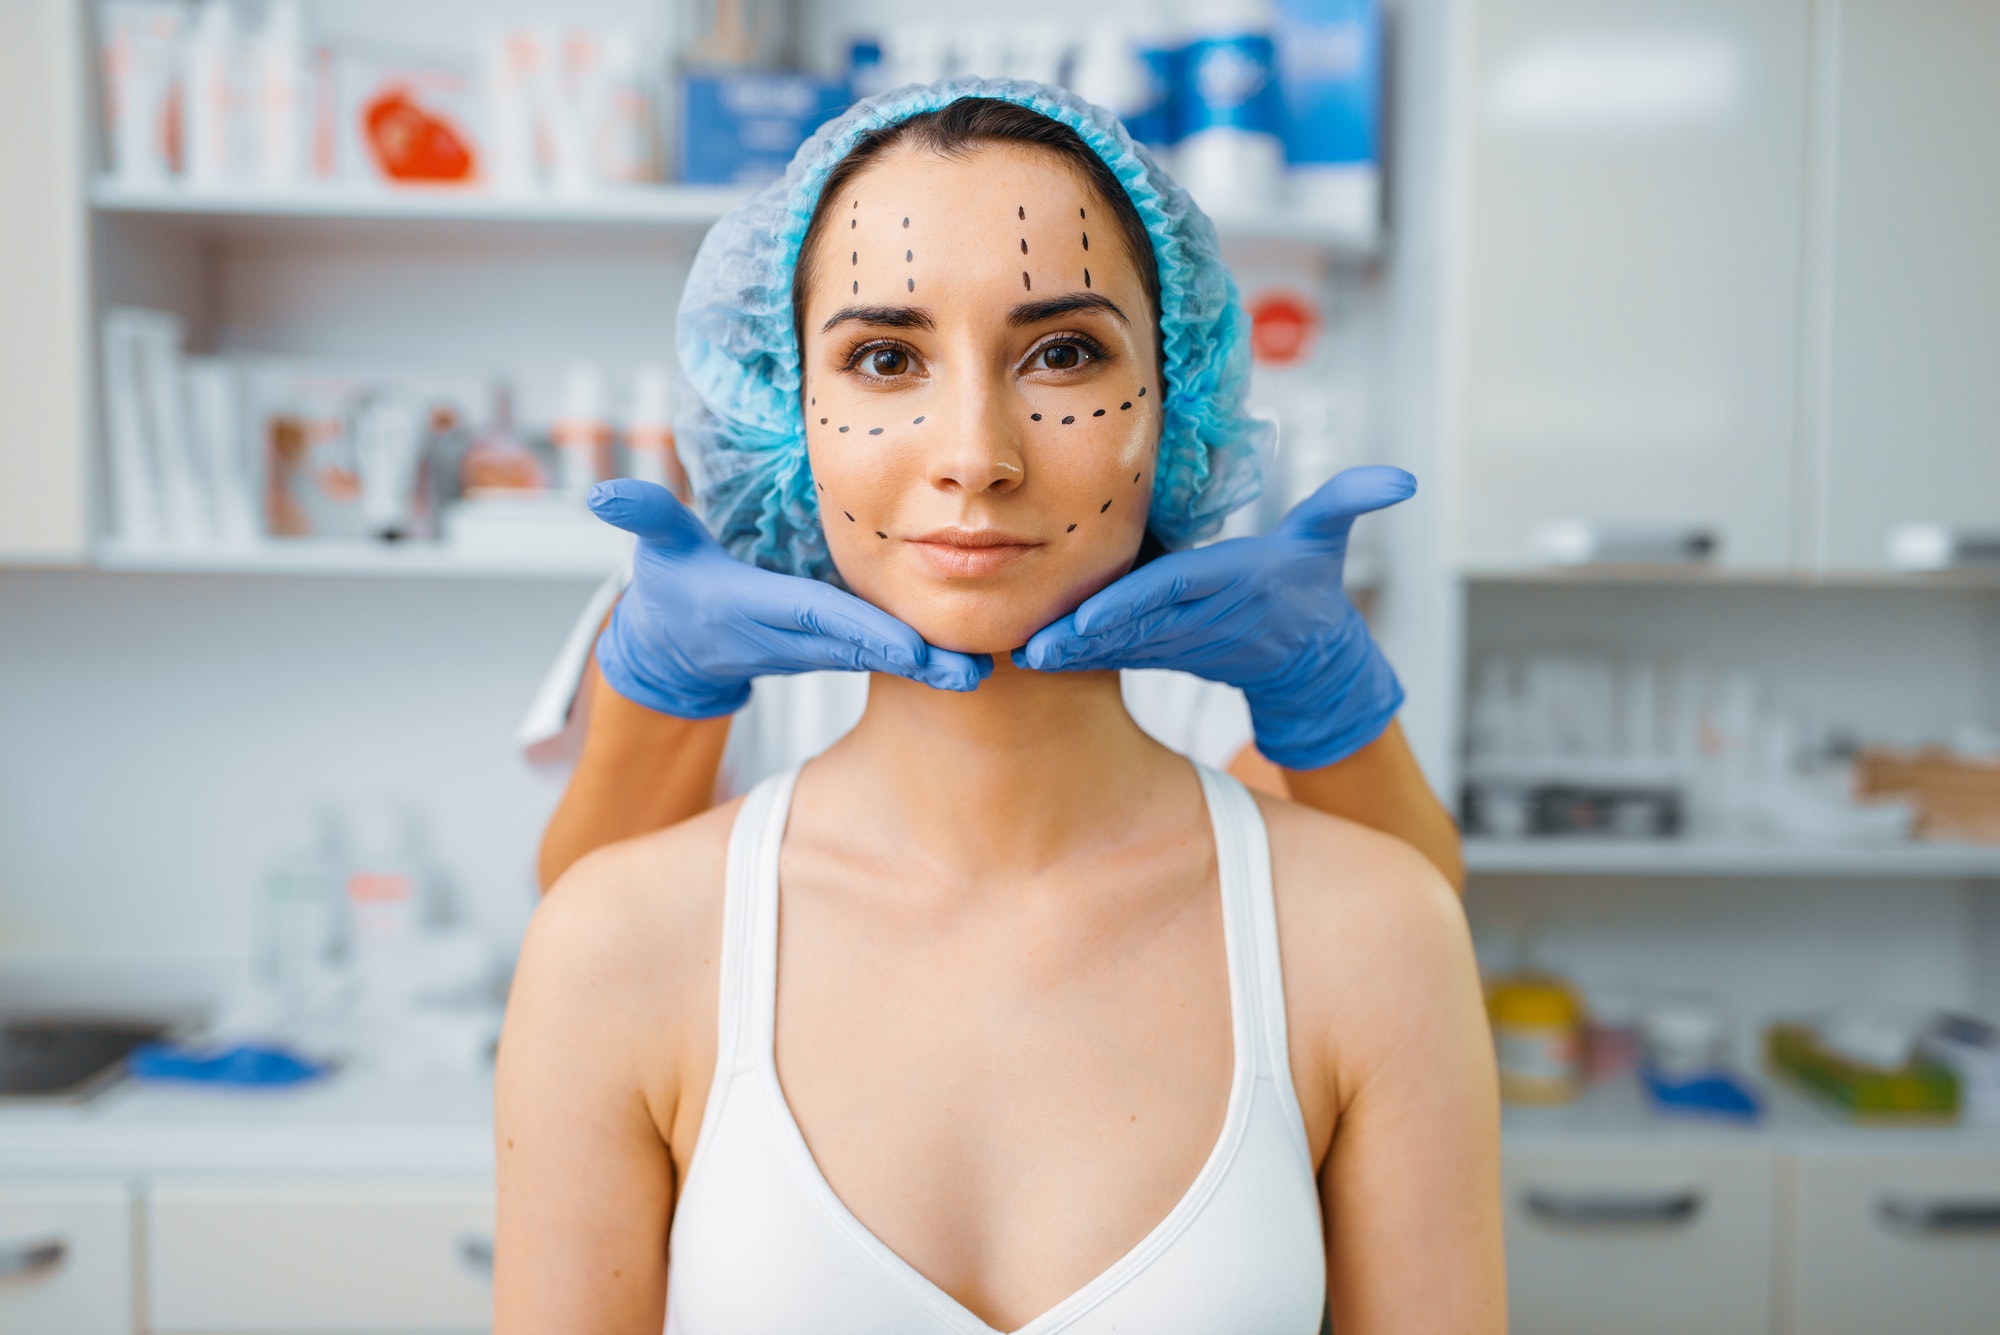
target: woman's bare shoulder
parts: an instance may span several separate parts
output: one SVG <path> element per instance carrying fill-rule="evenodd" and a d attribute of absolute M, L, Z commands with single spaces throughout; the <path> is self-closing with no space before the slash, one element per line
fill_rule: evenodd
<path fill-rule="evenodd" d="M 739 802 L 729 802 L 668 828 L 602 847 L 581 858 L 555 882 L 535 912 L 523 950 L 523 967 L 586 987 L 600 1002 L 679 1010 L 680 986 L 698 987 L 702 977 L 713 978 L 714 960 L 721 940 L 723 895 L 729 837 Z"/>
<path fill-rule="evenodd" d="M 1392 836 L 1285 800 L 1258 795 L 1270 839 L 1288 1013 L 1319 1033 L 1344 1067 L 1367 1066 L 1448 1014 L 1479 1006 L 1479 986 L 1468 926 L 1458 897 L 1436 868 L 1414 849 Z"/>

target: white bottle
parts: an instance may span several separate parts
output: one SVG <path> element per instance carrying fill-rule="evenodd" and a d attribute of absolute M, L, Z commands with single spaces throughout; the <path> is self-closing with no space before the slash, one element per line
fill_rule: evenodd
<path fill-rule="evenodd" d="M 234 79 L 238 47 L 232 11 L 226 0 L 205 0 L 198 9 L 185 48 L 185 174 L 188 185 L 199 190 L 222 190 L 235 182 L 234 145 L 237 95 Z"/>
<path fill-rule="evenodd" d="M 306 74 L 305 21 L 300 0 L 270 0 L 261 29 L 254 40 L 251 55 L 255 122 L 251 138 L 256 147 L 255 178 L 259 185 L 275 190 L 294 186 L 305 176 L 306 146 Z"/>
<path fill-rule="evenodd" d="M 609 455 L 610 433 L 606 410 L 603 374 L 593 363 L 572 364 L 565 376 L 562 413 L 551 429 L 551 439 L 557 450 L 560 490 L 580 498 L 589 488 L 609 475 Z"/>
<path fill-rule="evenodd" d="M 1272 9 L 1268 0 L 1194 0 L 1187 12 L 1179 103 L 1180 137 L 1174 153 L 1180 179 L 1203 208 L 1217 215 L 1259 216 L 1277 209 L 1284 183 L 1283 102 L 1277 81 Z"/>
<path fill-rule="evenodd" d="M 496 192 L 514 197 L 533 193 L 539 182 L 536 97 L 544 76 L 542 66 L 549 56 L 538 30 L 492 25 L 483 33 L 481 43 L 482 76 L 488 135 L 485 169 Z"/>
<path fill-rule="evenodd" d="M 671 377 L 666 367 L 655 362 L 640 366 L 634 376 L 632 403 L 625 427 L 631 477 L 665 487 L 685 502 L 689 497 L 688 480 L 677 456 L 671 420 Z"/>

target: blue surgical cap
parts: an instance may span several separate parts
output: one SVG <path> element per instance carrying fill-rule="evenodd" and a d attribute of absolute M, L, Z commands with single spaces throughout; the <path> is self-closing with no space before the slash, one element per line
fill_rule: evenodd
<path fill-rule="evenodd" d="M 1074 129 L 1123 186 L 1151 238 L 1159 277 L 1164 409 L 1147 529 L 1170 550 L 1213 536 L 1229 513 L 1257 497 L 1261 483 L 1256 455 L 1271 427 L 1247 415 L 1248 322 L 1209 219 L 1111 114 L 1060 89 L 1029 81 L 962 78 L 896 90 L 862 101 L 824 126 L 800 148 L 783 177 L 736 207 L 710 230 L 695 257 L 679 312 L 676 339 L 681 367 L 696 393 L 677 422 L 678 446 L 709 528 L 734 556 L 766 569 L 838 581 L 822 530 L 808 460 L 792 299 L 793 273 L 825 180 L 865 134 L 968 97 L 990 98 L 1020 104 Z"/>

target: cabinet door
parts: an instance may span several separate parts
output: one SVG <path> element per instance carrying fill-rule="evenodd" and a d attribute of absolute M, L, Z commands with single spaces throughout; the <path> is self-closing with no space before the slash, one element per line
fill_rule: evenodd
<path fill-rule="evenodd" d="M 129 1187 L 122 1181 L 11 1178 L 0 1180 L 0 1331 L 55 1335 L 129 1335 L 135 1328 L 132 1243 L 133 1209 Z"/>
<path fill-rule="evenodd" d="M 70 0 L 30 0 L 0 4 L 0 150 L 0 329 L 0 561 L 81 559 L 86 544 L 86 473 L 87 333 L 82 172 L 86 160 L 81 6 Z"/>
<path fill-rule="evenodd" d="M 1768 1151 L 1749 1147 L 1509 1149 L 1502 1160 L 1511 1329 L 1521 1335 L 1653 1335 L 1767 1335 L 1771 1328 L 1773 1167 Z"/>
<path fill-rule="evenodd" d="M 1803 1335 L 1957 1335 L 2000 1328 L 2000 1151 L 1977 1155 L 1885 1155 L 1826 1152 L 1803 1154 L 1786 1167 L 1790 1190 L 1788 1329 Z"/>
<path fill-rule="evenodd" d="M 149 1329 L 164 1332 L 468 1331 L 486 1329 L 490 1323 L 493 1190 L 488 1181 L 274 1181 L 220 1178 L 156 1180 L 146 1204 Z"/>
<path fill-rule="evenodd" d="M 2000 536 L 2000 208 L 2000 7 L 1989 0 L 1842 0 L 1835 5 L 1827 123 L 1829 178 L 1821 188 L 1830 270 L 1820 274 L 1829 324 L 1824 335 L 1823 516 L 1826 565 L 1836 571 L 1881 570 L 1888 530 L 1900 524 L 1942 524 L 1990 538 Z"/>
<path fill-rule="evenodd" d="M 1540 564 L 1539 534 L 1565 522 L 1706 534 L 1720 567 L 1770 571 L 1789 565 L 1796 451 L 1798 257 L 1805 149 L 1808 0 L 1481 0 L 1472 8 L 1472 71 L 1467 102 L 1464 321 L 1453 502 L 1459 560 L 1473 570 Z"/>

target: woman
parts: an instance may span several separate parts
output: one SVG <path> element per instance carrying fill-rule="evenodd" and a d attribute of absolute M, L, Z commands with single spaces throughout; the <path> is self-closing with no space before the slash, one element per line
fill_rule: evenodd
<path fill-rule="evenodd" d="M 1029 672 L 1008 653 L 1130 568 L 1148 539 L 1185 544 L 1248 496 L 1240 319 L 1205 221 L 1102 113 L 1034 85 L 965 83 L 894 94 L 823 131 L 773 198 L 792 201 L 747 256 L 704 246 L 683 312 L 683 356 L 710 415 L 692 437 L 717 531 L 740 552 L 838 580 L 945 652 L 993 656 L 993 675 L 968 694 L 877 675 L 860 726 L 813 762 L 712 813 L 584 858 L 537 914 L 518 971 L 498 1073 L 498 1330 L 553 1330 L 718 1332 L 1313 1332 L 1327 1307 L 1340 1331 L 1498 1330 L 1503 1325 L 1494 1080 L 1472 958 L 1454 894 L 1409 847 L 1192 767 L 1138 730 L 1122 706 L 1115 672 Z M 790 323 L 778 354 L 689 340 L 718 272 L 753 319 Z"/>

